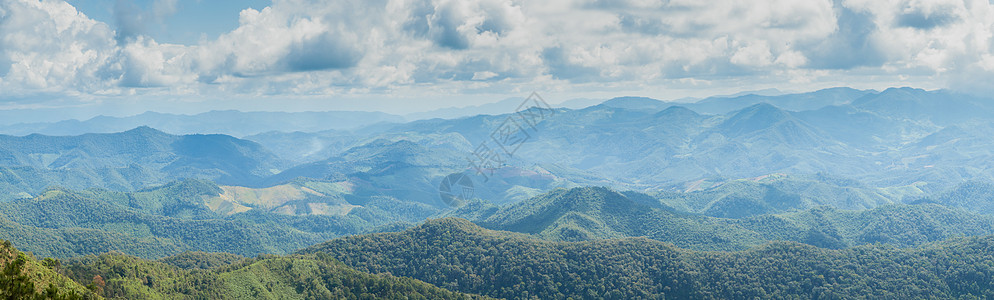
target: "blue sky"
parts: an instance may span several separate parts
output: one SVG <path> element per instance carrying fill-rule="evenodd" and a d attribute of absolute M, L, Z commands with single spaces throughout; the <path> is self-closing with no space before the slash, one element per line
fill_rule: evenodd
<path fill-rule="evenodd" d="M 67 2 L 89 18 L 111 25 L 115 30 L 147 35 L 161 43 L 168 43 L 194 45 L 202 38 L 213 39 L 238 27 L 239 23 L 239 12 L 248 8 L 260 10 L 270 5 L 271 1 L 265 0 L 216 1 L 186 0 L 171 0 L 167 1 L 157 0 L 130 1 L 116 0 L 72 0 Z"/>
<path fill-rule="evenodd" d="M 672 99 L 775 88 L 785 91 L 805 91 L 837 86 L 880 89 L 899 85 L 931 89 L 943 88 L 989 94 L 994 66 L 994 7 L 989 0 L 727 0 L 705 1 L 673 0 L 563 0 L 541 1 L 488 0 L 260 1 L 154 0 L 141 1 L 107 0 L 0 0 L 0 110 L 51 110 L 75 117 L 88 114 L 133 114 L 148 110 L 189 113 L 215 109 L 269 110 L 375 110 L 398 113 L 480 104 L 539 92 L 553 103 L 579 97 L 600 98 L 628 95 Z"/>

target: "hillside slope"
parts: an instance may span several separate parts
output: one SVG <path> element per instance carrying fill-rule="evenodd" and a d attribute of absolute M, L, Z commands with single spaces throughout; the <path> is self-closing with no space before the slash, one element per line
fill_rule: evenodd
<path fill-rule="evenodd" d="M 544 239 L 556 241 L 582 241 L 629 237 L 643 237 L 673 244 L 682 248 L 698 250 L 742 250 L 773 241 L 792 241 L 832 249 L 879 243 L 902 247 L 912 247 L 956 237 L 994 234 L 994 217 L 934 204 L 909 205 L 892 204 L 864 210 L 841 210 L 827 206 L 777 213 L 765 213 L 732 219 L 677 212 L 645 194 L 630 192 L 620 193 L 606 188 L 584 187 L 585 188 L 560 189 L 511 205 L 498 207 L 477 202 L 458 209 L 446 215 L 469 219 L 485 228 L 530 234 Z M 752 201 L 730 209 L 745 211 L 755 210 L 760 200 L 752 198 L 740 198 Z"/>
<path fill-rule="evenodd" d="M 775 243 L 741 252 L 697 252 L 682 250 L 666 243 L 637 238 L 583 242 L 551 242 L 532 239 L 524 235 L 487 230 L 460 219 L 438 219 L 401 233 L 388 233 L 346 237 L 304 249 L 301 253 L 325 253 L 361 271 L 408 276 L 453 290 L 511 299 L 537 298 L 681 298 L 685 299 L 742 298 L 931 298 L 994 297 L 994 258 L 989 250 L 994 246 L 994 237 L 970 238 L 914 249 L 866 246 L 843 250 L 829 250 L 793 243 Z"/>
<path fill-rule="evenodd" d="M 93 299 L 99 297 L 82 285 L 58 273 L 63 267 L 60 261 L 49 259 L 39 261 L 13 247 L 9 241 L 3 240 L 0 243 L 0 298 L 7 299 Z"/>
<path fill-rule="evenodd" d="M 81 282 L 87 282 L 98 276 L 105 282 L 100 291 L 104 297 L 116 299 L 470 299 L 485 298 L 452 292 L 409 278 L 363 273 L 348 267 L 325 254 L 280 256 L 267 255 L 246 259 L 209 269 L 184 269 L 158 261 L 151 261 L 116 253 L 110 253 L 97 256 L 86 256 L 73 261 L 67 267 L 65 272 L 69 277 Z"/>

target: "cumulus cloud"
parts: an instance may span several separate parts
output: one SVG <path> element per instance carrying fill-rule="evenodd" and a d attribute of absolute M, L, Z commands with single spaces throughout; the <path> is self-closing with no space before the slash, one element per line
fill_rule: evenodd
<path fill-rule="evenodd" d="M 359 93 L 388 93 L 416 89 L 455 93 L 518 88 L 529 85 L 603 87 L 644 86 L 681 82 L 710 82 L 716 80 L 786 82 L 812 82 L 821 77 L 845 76 L 850 71 L 883 76 L 937 76 L 959 72 L 981 75 L 994 72 L 994 7 L 986 0 L 880 0 L 642 1 L 562 0 L 550 1 L 478 0 L 389 0 L 355 1 L 275 0 L 269 7 L 239 11 L 238 28 L 194 45 L 161 44 L 145 34 L 145 27 L 179 11 L 177 0 L 155 0 L 145 11 L 124 0 L 115 4 L 113 25 L 88 19 L 63 0 L 0 0 L 0 86 L 8 93 L 58 92 L 94 95 L 123 94 L 143 91 L 321 95 Z"/>
<path fill-rule="evenodd" d="M 0 68 L 3 72 L 2 90 L 8 95 L 31 91 L 48 92 L 64 89 L 82 92 L 93 92 L 104 88 L 107 79 L 99 70 L 116 56 L 116 49 L 114 45 L 114 32 L 105 24 L 91 20 L 80 14 L 70 5 L 62 1 L 4 1 L 0 5 L 0 63 L 4 64 Z"/>

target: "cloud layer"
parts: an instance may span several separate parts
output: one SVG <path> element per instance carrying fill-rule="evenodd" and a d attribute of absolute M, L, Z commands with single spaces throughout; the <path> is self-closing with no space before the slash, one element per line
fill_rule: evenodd
<path fill-rule="evenodd" d="M 140 18 L 158 18 L 176 12 L 176 1 L 158 1 L 153 13 L 129 12 L 127 1 L 120 1 L 115 9 L 117 25 L 93 21 L 62 0 L 0 0 L 0 98 L 25 100 L 36 94 L 60 94 L 85 98 L 139 94 L 174 95 L 296 95 L 513 93 L 532 90 L 634 90 L 655 86 L 698 85 L 761 85 L 862 82 L 875 78 L 884 82 L 912 78 L 961 89 L 983 89 L 994 70 L 994 8 L 988 0 L 811 0 L 623 1 L 583 0 L 531 1 L 481 0 L 398 0 L 342 1 L 278 0 L 262 10 L 247 9 L 239 12 L 239 26 L 215 39 L 192 45 L 162 44 L 142 33 Z"/>

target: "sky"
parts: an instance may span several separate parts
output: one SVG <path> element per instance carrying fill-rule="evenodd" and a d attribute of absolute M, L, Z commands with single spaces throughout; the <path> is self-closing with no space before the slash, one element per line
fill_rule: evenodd
<path fill-rule="evenodd" d="M 146 0 L 0 0 L 0 112 L 51 111 L 49 118 L 136 114 L 145 111 L 193 113 L 215 109 L 279 111 L 332 110 L 369 110 L 401 114 L 447 107 L 476 105 L 537 92 L 553 103 L 575 98 L 609 98 L 617 96 L 643 96 L 666 100 L 775 88 L 784 91 L 807 91 L 839 86 L 878 90 L 898 86 L 952 90 L 980 94 L 994 93 L 994 5 L 988 0 L 658 0 L 561 0 L 539 1 L 476 0 L 266 1 Z"/>

